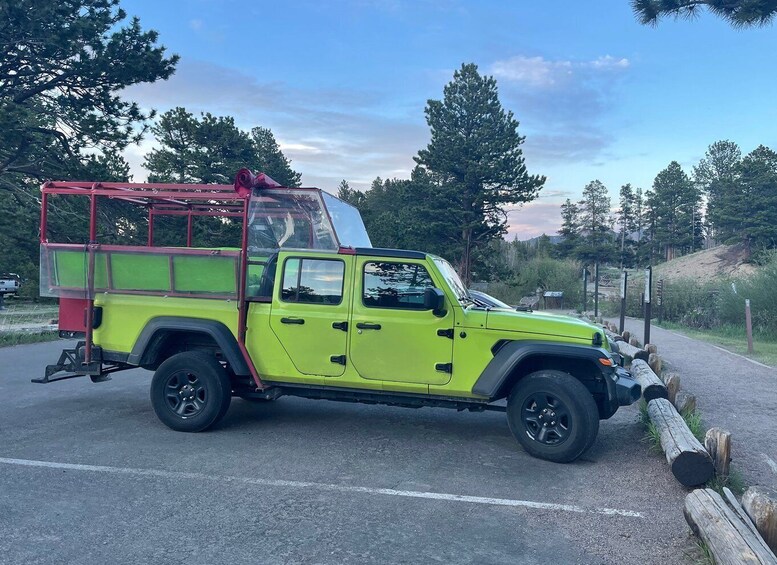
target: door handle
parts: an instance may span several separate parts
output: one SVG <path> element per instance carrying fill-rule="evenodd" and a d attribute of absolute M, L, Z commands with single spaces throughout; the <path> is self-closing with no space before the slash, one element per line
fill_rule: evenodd
<path fill-rule="evenodd" d="M 281 318 L 281 323 L 286 324 L 296 324 L 301 325 L 305 323 L 304 319 L 300 318 L 289 318 L 283 317 L 285 318 Z"/>
<path fill-rule="evenodd" d="M 380 324 L 368 323 L 357 323 L 356 325 L 357 329 L 381 330 L 381 326 Z"/>

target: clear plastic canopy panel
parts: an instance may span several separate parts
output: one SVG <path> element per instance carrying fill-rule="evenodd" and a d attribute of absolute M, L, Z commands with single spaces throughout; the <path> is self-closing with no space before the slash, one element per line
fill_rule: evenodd
<path fill-rule="evenodd" d="M 372 247 L 358 209 L 318 189 L 284 189 L 282 190 L 260 190 L 252 196 L 249 209 L 249 253 L 254 254 L 265 254 L 279 250 L 299 249 L 327 251 L 336 251 L 341 247 Z"/>

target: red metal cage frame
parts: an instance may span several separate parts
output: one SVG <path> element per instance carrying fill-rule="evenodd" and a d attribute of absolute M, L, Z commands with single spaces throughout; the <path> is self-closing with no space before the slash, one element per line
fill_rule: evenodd
<path fill-rule="evenodd" d="M 106 248 L 97 241 L 97 206 L 99 197 L 125 201 L 146 207 L 149 212 L 147 246 L 120 246 L 126 250 L 149 250 L 154 248 L 153 227 L 155 216 L 187 216 L 187 247 L 191 247 L 193 217 L 200 216 L 242 218 L 241 242 L 239 255 L 238 300 L 238 345 L 258 388 L 265 388 L 245 346 L 248 302 L 246 296 L 248 225 L 250 190 L 241 190 L 231 185 L 194 184 L 132 183 L 106 182 L 50 181 L 42 184 L 40 239 L 41 245 L 48 246 L 48 201 L 50 195 L 89 197 L 89 233 L 86 248 L 88 254 L 86 327 L 84 360 L 86 365 L 92 361 L 94 300 L 95 253 Z M 261 174 L 261 179 L 269 179 L 273 188 L 280 187 L 271 179 Z M 118 246 L 110 246 L 113 251 Z M 175 252 L 188 252 L 182 249 Z M 165 249 L 157 246 L 158 251 Z"/>

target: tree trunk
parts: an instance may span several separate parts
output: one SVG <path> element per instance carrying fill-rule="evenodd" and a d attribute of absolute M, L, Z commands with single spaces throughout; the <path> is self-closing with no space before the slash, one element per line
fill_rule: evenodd
<path fill-rule="evenodd" d="M 684 515 L 693 532 L 701 538 L 710 550 L 716 563 L 725 564 L 750 564 L 773 565 L 777 564 L 777 558 L 764 543 L 729 507 L 720 495 L 711 489 L 696 489 L 686 496 L 684 508 Z"/>
<path fill-rule="evenodd" d="M 693 435 L 682 417 L 670 403 L 664 398 L 659 398 L 648 402 L 648 413 L 652 422 L 656 427 L 660 435 L 660 442 L 671 470 L 676 479 L 683 485 L 689 487 L 706 483 L 714 474 L 714 466 L 710 456 L 701 444 Z"/>

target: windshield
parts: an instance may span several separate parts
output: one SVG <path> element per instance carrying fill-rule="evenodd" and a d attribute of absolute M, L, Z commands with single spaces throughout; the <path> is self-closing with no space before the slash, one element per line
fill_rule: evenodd
<path fill-rule="evenodd" d="M 453 291 L 459 301 L 472 302 L 467 289 L 452 266 L 446 261 L 440 258 L 433 258 L 434 261 L 449 286 Z"/>

